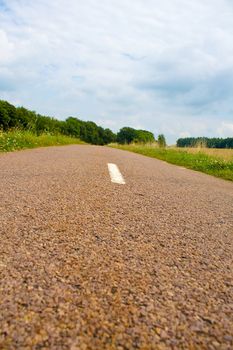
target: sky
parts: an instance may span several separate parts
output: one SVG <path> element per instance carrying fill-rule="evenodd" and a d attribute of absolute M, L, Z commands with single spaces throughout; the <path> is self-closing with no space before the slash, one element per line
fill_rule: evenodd
<path fill-rule="evenodd" d="M 233 0 L 100 0 L 0 0 L 0 98 L 10 102 L 62 120 L 69 116 L 75 116 L 85 120 L 90 120 L 116 131 L 125 126 L 149 130 L 156 135 L 164 133 L 169 143 L 174 143 L 179 137 L 200 136 L 233 137 Z"/>

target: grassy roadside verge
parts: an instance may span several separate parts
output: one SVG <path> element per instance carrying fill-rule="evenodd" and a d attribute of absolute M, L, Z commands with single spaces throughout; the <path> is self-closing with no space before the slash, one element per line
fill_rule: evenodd
<path fill-rule="evenodd" d="M 8 152 L 23 149 L 43 147 L 50 146 L 62 145 L 77 144 L 83 144 L 85 143 L 77 139 L 62 135 L 56 135 L 44 134 L 37 136 L 30 131 L 26 131 L 14 130 L 15 131 L 4 132 L 0 132 L 0 152 Z"/>
<path fill-rule="evenodd" d="M 159 148 L 152 145 L 136 145 L 138 144 L 124 145 L 112 144 L 109 146 L 116 148 L 129 151 L 165 161 L 169 163 L 185 167 L 194 170 L 225 179 L 233 181 L 233 159 L 229 160 L 226 160 L 220 157 L 212 156 L 206 154 L 201 151 L 197 153 L 191 153 L 187 150 L 183 150 L 172 148 Z"/>

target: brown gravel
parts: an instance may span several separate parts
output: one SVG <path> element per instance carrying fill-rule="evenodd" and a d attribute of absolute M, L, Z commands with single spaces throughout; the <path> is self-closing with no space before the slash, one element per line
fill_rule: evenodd
<path fill-rule="evenodd" d="M 0 309 L 0 349 L 67 349 L 76 350 L 99 349 L 144 349 L 233 349 L 233 198 L 233 184 L 216 178 L 135 154 L 109 148 L 90 146 L 67 146 L 24 151 L 0 155 Z M 126 180 L 126 186 L 111 184 L 107 168 L 108 162 L 117 164 Z"/>

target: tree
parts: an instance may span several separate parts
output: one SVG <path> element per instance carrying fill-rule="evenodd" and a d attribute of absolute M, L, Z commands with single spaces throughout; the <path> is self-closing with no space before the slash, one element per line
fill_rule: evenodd
<path fill-rule="evenodd" d="M 193 138 L 195 137 L 191 137 L 187 138 L 181 138 L 177 140 L 177 147 L 200 147 L 200 145 L 203 145 L 204 147 L 211 148 L 229 148 L 229 149 L 233 148 L 233 138 L 225 138 L 227 139 L 219 138 L 215 138 L 199 137 Z"/>
<path fill-rule="evenodd" d="M 166 147 L 166 140 L 164 135 L 163 134 L 159 134 L 161 135 L 158 135 L 158 143 L 159 147 Z"/>
<path fill-rule="evenodd" d="M 17 112 L 15 107 L 6 101 L 2 101 L 1 99 L 0 104 L 0 127 L 4 129 L 2 130 L 7 130 L 8 128 L 12 128 L 17 126 Z"/>
<path fill-rule="evenodd" d="M 108 144 L 116 141 L 116 134 L 112 132 L 109 128 L 105 129 L 104 130 L 104 134 L 103 136 L 104 144 Z"/>
<path fill-rule="evenodd" d="M 0 103 L 0 129 L 2 128 L 4 131 L 8 129 L 8 125 L 9 125 L 10 118 L 8 114 L 7 110 L 4 105 L 3 103 Z M 3 101 L 0 101 L 1 102 Z"/>
<path fill-rule="evenodd" d="M 80 129 L 81 131 L 81 121 L 78 119 L 73 117 L 68 117 L 63 125 L 63 133 L 67 135 L 72 136 L 79 138 L 81 134 Z"/>
<path fill-rule="evenodd" d="M 120 130 L 117 134 L 117 142 L 121 144 L 129 144 L 135 140 L 137 138 L 136 131 L 135 129 L 128 127 L 124 127 L 120 129 Z"/>
<path fill-rule="evenodd" d="M 24 130 L 29 130 L 38 135 L 45 133 L 48 133 L 53 135 L 60 134 L 66 135 L 77 138 L 88 143 L 100 145 L 105 145 L 112 142 L 118 142 L 122 144 L 128 144 L 132 142 L 145 143 L 150 143 L 155 141 L 153 133 L 146 130 L 139 130 L 129 127 L 124 127 L 119 131 L 117 135 L 109 129 L 105 129 L 93 122 L 89 121 L 83 121 L 74 117 L 68 117 L 65 121 L 39 114 L 34 111 L 31 111 L 23 107 L 16 107 L 6 101 L 0 100 L 0 130 L 7 131 L 14 128 Z"/>
<path fill-rule="evenodd" d="M 153 133 L 145 130 L 136 130 L 136 140 L 134 141 L 141 143 L 150 143 L 155 142 L 154 136 Z"/>
<path fill-rule="evenodd" d="M 20 127 L 27 130 L 35 131 L 37 116 L 36 112 L 27 110 L 26 108 L 22 107 L 18 107 L 17 110 L 17 116 L 18 124 L 18 128 L 20 128 Z"/>
<path fill-rule="evenodd" d="M 124 127 L 118 132 L 117 137 L 117 142 L 121 144 L 129 144 L 133 142 L 144 143 L 150 142 L 154 142 L 155 141 L 153 133 L 150 132 L 145 130 L 138 130 L 128 127 Z"/>

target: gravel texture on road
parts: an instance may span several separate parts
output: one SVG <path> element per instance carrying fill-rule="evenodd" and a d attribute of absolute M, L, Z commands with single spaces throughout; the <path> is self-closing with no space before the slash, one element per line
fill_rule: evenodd
<path fill-rule="evenodd" d="M 23 151 L 0 155 L 0 349 L 105 350 L 156 349 L 233 349 L 233 184 L 229 182 L 139 155 L 110 148 L 94 146 L 66 146 Z M 126 185 L 113 184 L 110 180 L 107 163 L 116 163 L 125 179 Z"/>

